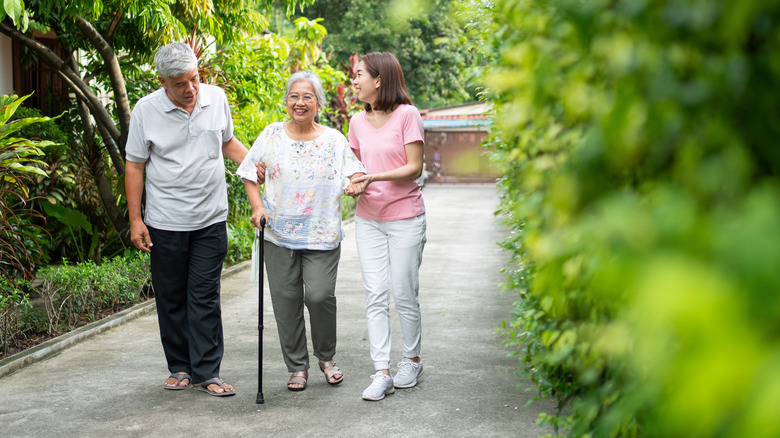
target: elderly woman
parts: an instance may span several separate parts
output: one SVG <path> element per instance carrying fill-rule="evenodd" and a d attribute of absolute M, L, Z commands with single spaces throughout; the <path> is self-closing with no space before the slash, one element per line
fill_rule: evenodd
<path fill-rule="evenodd" d="M 365 169 L 350 148 L 344 135 L 338 131 L 318 124 L 315 117 L 325 102 L 325 94 L 319 78 L 311 72 L 299 72 L 292 75 L 287 82 L 285 96 L 286 107 L 291 120 L 270 124 L 258 137 L 236 173 L 242 177 L 253 212 L 250 221 L 256 227 L 260 227 L 260 218 L 266 218 L 264 252 L 271 297 L 283 355 L 288 371 L 293 373 L 286 387 L 292 391 L 303 391 L 307 385 L 309 363 L 303 305 L 309 310 L 312 342 L 315 355 L 328 383 L 334 385 L 343 381 L 343 374 L 333 361 L 336 345 L 336 308 L 335 285 L 343 232 L 341 225 L 341 197 L 350 180 L 365 174 Z M 266 164 L 264 190 L 257 183 L 256 162 L 262 162 Z"/>

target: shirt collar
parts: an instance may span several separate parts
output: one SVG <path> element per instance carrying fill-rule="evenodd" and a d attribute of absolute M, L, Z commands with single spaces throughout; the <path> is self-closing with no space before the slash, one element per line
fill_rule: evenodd
<path fill-rule="evenodd" d="M 174 110 L 178 108 L 168 96 L 164 88 L 160 88 L 162 105 L 164 111 L 169 112 Z M 203 93 L 204 89 L 202 82 L 199 87 L 199 91 L 196 104 L 196 108 L 200 106 L 202 108 L 210 105 L 211 101 L 210 97 L 207 93 Z"/>

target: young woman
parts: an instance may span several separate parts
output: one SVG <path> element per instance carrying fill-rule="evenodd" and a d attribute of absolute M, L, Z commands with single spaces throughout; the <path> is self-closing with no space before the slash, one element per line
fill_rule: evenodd
<path fill-rule="evenodd" d="M 413 388 L 424 371 L 420 356 L 421 334 L 421 314 L 418 297 L 418 274 L 426 238 L 425 208 L 418 180 L 423 168 L 423 124 L 418 110 L 412 105 L 407 93 L 402 68 L 394 55 L 386 52 L 373 52 L 361 57 L 353 85 L 365 109 L 351 119 L 348 136 L 350 146 L 366 168 L 366 175 L 354 179 L 346 193 L 359 196 L 355 218 L 357 246 L 366 294 L 366 310 L 371 357 L 376 370 L 371 384 L 363 393 L 363 399 L 375 401 L 382 399 L 396 388 Z M 390 341 L 389 302 L 391 293 L 399 316 L 402 334 L 403 357 L 393 378 L 390 373 Z"/>

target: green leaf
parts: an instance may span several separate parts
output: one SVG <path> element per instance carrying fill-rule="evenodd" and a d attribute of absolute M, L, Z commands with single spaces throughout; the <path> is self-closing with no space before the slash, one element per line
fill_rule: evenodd
<path fill-rule="evenodd" d="M 6 125 L 5 124 L 16 111 L 23 101 L 32 95 L 33 93 L 27 94 L 29 95 L 24 96 L 4 105 L 0 110 L 0 124 Z M 5 126 L 2 127 L 4 128 L 0 128 L 0 133 L 2 133 L 5 128 Z"/>
<path fill-rule="evenodd" d="M 27 32 L 30 23 L 29 18 L 29 16 L 26 11 L 23 11 L 23 13 L 21 17 L 21 26 L 19 26 L 20 30 L 23 32 Z"/>
<path fill-rule="evenodd" d="M 54 119 L 47 117 L 31 117 L 13 121 L 4 125 L 0 129 L 0 139 L 6 137 L 12 133 L 17 131 L 31 124 L 49 121 Z"/>
<path fill-rule="evenodd" d="M 24 12 L 24 5 L 22 0 L 4 0 L 3 3 L 5 13 L 10 17 L 16 26 L 18 21 L 21 18 Z"/>
<path fill-rule="evenodd" d="M 23 165 L 18 163 L 12 162 L 8 166 L 19 171 L 27 173 L 37 174 L 46 177 L 49 175 L 45 171 L 38 167 L 34 166 L 27 165 Z M 37 160 L 33 162 L 39 163 L 46 166 L 46 163 Z"/>
<path fill-rule="evenodd" d="M 69 227 L 80 228 L 90 235 L 93 234 L 92 226 L 87 217 L 80 212 L 57 204 L 53 204 L 48 201 L 43 201 L 41 203 L 47 215 L 53 217 Z"/>

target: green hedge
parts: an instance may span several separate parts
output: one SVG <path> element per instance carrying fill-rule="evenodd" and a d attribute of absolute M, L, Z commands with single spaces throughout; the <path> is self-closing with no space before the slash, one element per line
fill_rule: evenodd
<path fill-rule="evenodd" d="M 97 320 L 106 315 L 123 309 L 151 297 L 151 279 L 148 255 L 137 251 L 132 251 L 126 255 L 113 258 L 98 265 L 91 261 L 84 262 L 74 265 L 49 266 L 39 271 L 38 276 L 43 282 L 40 292 L 45 307 L 49 332 L 71 329 L 81 323 Z"/>
<path fill-rule="evenodd" d="M 50 265 L 39 270 L 36 277 L 41 283 L 37 289 L 27 282 L 13 283 L 0 277 L 0 357 L 18 349 L 28 347 L 26 339 L 33 337 L 38 338 L 56 335 L 122 310 L 150 298 L 152 294 L 148 255 L 137 251 L 128 251 L 125 255 L 114 257 L 98 265 L 91 261 L 76 264 Z"/>
<path fill-rule="evenodd" d="M 496 60 L 485 80 L 496 104 L 497 121 L 493 136 L 493 159 L 504 166 L 501 210 L 515 233 L 503 244 L 515 255 L 516 269 L 508 275 L 507 287 L 519 293 L 514 319 L 505 325 L 508 340 L 523 362 L 523 373 L 539 390 L 540 398 L 557 398 L 561 411 L 541 418 L 571 436 L 716 437 L 780 436 L 780 261 L 780 100 L 780 2 L 763 0 L 651 1 L 497 0 L 491 12 L 494 27 L 485 39 Z"/>

